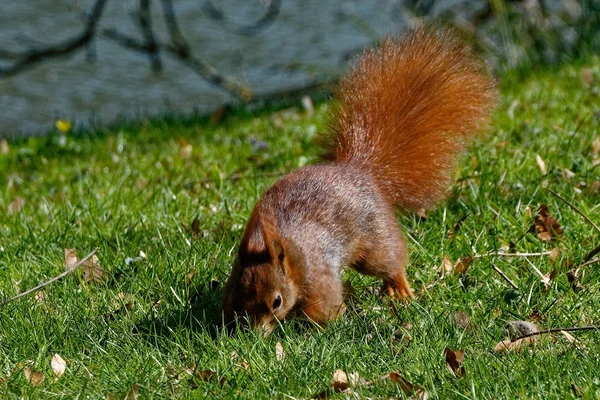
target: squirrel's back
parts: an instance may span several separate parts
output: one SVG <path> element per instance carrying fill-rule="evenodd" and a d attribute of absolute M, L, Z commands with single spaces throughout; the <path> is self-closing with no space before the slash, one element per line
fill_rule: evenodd
<path fill-rule="evenodd" d="M 340 163 L 349 163 L 370 173 L 390 203 L 407 210 L 415 210 L 432 207 L 444 197 L 450 183 L 458 154 L 469 140 L 487 124 L 495 98 L 494 84 L 483 65 L 472 53 L 470 47 L 448 30 L 418 28 L 398 37 L 386 37 L 378 48 L 367 50 L 337 88 L 337 98 L 341 101 L 331 121 L 328 151 L 323 159 Z"/>

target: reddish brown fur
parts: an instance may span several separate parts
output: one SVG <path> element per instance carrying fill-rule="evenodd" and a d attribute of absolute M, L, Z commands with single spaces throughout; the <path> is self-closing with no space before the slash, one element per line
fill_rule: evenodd
<path fill-rule="evenodd" d="M 399 297 L 413 297 L 404 269 L 407 259 L 406 245 L 395 219 L 394 205 L 409 210 L 430 207 L 442 199 L 450 182 L 450 174 L 467 139 L 486 123 L 494 96 L 492 82 L 469 52 L 469 48 L 447 32 L 418 29 L 398 39 L 384 39 L 381 49 L 367 51 L 339 87 L 340 107 L 335 114 L 331 130 L 330 150 L 324 163 L 299 169 L 284 177 L 267 190 L 256 205 L 243 236 L 236 261 L 225 288 L 223 306 L 225 323 L 233 322 L 235 315 L 248 316 L 250 324 L 270 331 L 277 321 L 290 316 L 304 315 L 319 323 L 334 318 L 343 311 L 342 268 L 349 266 L 362 273 L 382 278 L 390 294 Z"/>
<path fill-rule="evenodd" d="M 463 149 L 466 142 L 488 122 L 490 109 L 495 98 L 492 81 L 480 61 L 474 57 L 469 46 L 457 39 L 450 31 L 419 29 L 398 38 L 389 37 L 384 39 L 380 48 L 368 50 L 337 88 L 341 105 L 332 119 L 330 151 L 325 158 L 337 162 L 345 161 L 356 164 L 371 172 L 391 202 L 405 210 L 415 211 L 423 208 L 428 209 L 443 199 L 450 184 L 458 153 Z"/>

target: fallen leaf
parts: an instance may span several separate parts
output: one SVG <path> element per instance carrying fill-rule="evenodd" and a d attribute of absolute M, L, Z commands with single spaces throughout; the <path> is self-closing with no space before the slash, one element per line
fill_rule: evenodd
<path fill-rule="evenodd" d="M 7 141 L 6 139 L 2 139 L 4 140 L 0 141 L 0 152 L 3 154 L 8 154 L 9 150 L 9 146 Z"/>
<path fill-rule="evenodd" d="M 536 157 L 536 161 L 539 168 L 542 174 L 543 175 L 547 175 L 547 171 L 545 162 L 543 160 L 539 154 L 537 154 Z"/>
<path fill-rule="evenodd" d="M 64 134 L 69 132 L 72 128 L 72 124 L 71 121 L 59 119 L 55 122 L 55 126 L 60 132 Z"/>
<path fill-rule="evenodd" d="M 594 82 L 594 76 L 591 68 L 587 67 L 583 69 L 581 73 L 581 78 L 583 82 L 586 86 L 591 86 Z"/>
<path fill-rule="evenodd" d="M 343 370 L 339 369 L 335 371 L 333 375 L 332 386 L 335 392 L 341 392 L 345 390 L 349 387 L 347 374 L 346 374 Z"/>
<path fill-rule="evenodd" d="M 568 332 L 564 331 L 561 330 L 560 333 L 562 333 L 570 343 L 577 343 L 578 341 L 575 337 Z"/>
<path fill-rule="evenodd" d="M 134 383 L 131 388 L 127 394 L 125 398 L 127 400 L 137 400 L 139 396 L 139 385 L 136 383 Z"/>
<path fill-rule="evenodd" d="M 571 287 L 574 292 L 578 292 L 582 290 L 584 286 L 580 283 L 579 278 L 578 270 L 576 269 L 571 269 L 571 270 L 567 272 L 567 278 L 569 282 L 571 285 Z"/>
<path fill-rule="evenodd" d="M 22 197 L 18 197 L 11 202 L 10 202 L 8 206 L 7 207 L 7 211 L 9 214 L 13 214 L 19 212 L 23 207 L 25 203 L 25 199 Z"/>
<path fill-rule="evenodd" d="M 580 397 L 584 397 L 585 395 L 585 393 L 583 389 L 579 386 L 574 383 L 571 384 L 571 389 L 576 396 Z"/>
<path fill-rule="evenodd" d="M 182 146 L 180 150 L 180 154 L 179 154 L 181 159 L 186 160 L 190 158 L 193 150 L 193 146 L 190 144 L 188 143 L 183 146 Z"/>
<path fill-rule="evenodd" d="M 553 264 L 555 263 L 558 257 L 559 253 L 559 249 L 555 247 L 550 251 L 549 258 L 550 262 Z"/>
<path fill-rule="evenodd" d="M 445 255 L 443 259 L 443 266 L 442 275 L 449 274 L 451 273 L 453 268 L 453 264 L 450 258 L 446 255 Z"/>
<path fill-rule="evenodd" d="M 509 339 L 504 340 L 495 345 L 494 350 L 495 352 L 500 353 L 512 351 L 519 352 L 522 348 L 526 346 L 531 345 L 535 342 L 535 336 L 525 338 L 514 341 L 512 341 Z"/>
<path fill-rule="evenodd" d="M 313 102 L 310 96 L 306 95 L 302 97 L 301 101 L 302 105 L 306 111 L 308 116 L 310 116 L 314 113 L 314 109 Z"/>
<path fill-rule="evenodd" d="M 69 249 L 65 248 L 64 250 L 65 262 L 65 269 L 67 270 L 71 270 L 74 268 L 78 261 L 75 249 Z"/>
<path fill-rule="evenodd" d="M 54 354 L 54 355 L 51 360 L 51 367 L 53 371 L 57 378 L 59 378 L 64 374 L 66 367 L 66 363 L 64 359 L 58 354 Z"/>
<path fill-rule="evenodd" d="M 103 281 L 105 274 L 105 270 L 100 266 L 98 257 L 94 254 L 91 258 L 86 261 L 81 267 L 83 271 L 84 276 L 84 280 L 89 283 L 91 282 L 96 283 L 100 283 Z"/>
<path fill-rule="evenodd" d="M 421 387 L 412 383 L 405 378 L 401 376 L 399 372 L 392 372 L 385 375 L 379 379 L 384 380 L 390 379 L 392 382 L 397 384 L 406 396 L 410 396 L 412 395 L 416 398 L 422 400 L 427 400 L 428 397 L 423 387 Z"/>
<path fill-rule="evenodd" d="M 39 387 L 44 381 L 45 380 L 45 376 L 41 372 L 33 370 L 30 366 L 26 366 L 23 371 L 26 379 L 30 384 L 31 385 L 35 387 Z"/>
<path fill-rule="evenodd" d="M 39 303 L 43 303 L 46 298 L 46 296 L 45 292 L 40 290 L 41 291 L 36 292 L 35 297 L 34 295 L 35 300 Z"/>
<path fill-rule="evenodd" d="M 194 239 L 198 239 L 200 235 L 200 223 L 198 218 L 194 218 L 191 225 L 192 233 L 192 238 Z"/>
<path fill-rule="evenodd" d="M 544 204 L 539 206 L 538 211 L 535 217 L 535 223 L 533 228 L 536 233 L 538 238 L 543 241 L 549 241 L 563 236 L 563 232 L 562 228 L 558 222 L 549 212 L 548 206 Z"/>
<path fill-rule="evenodd" d="M 285 357 L 285 353 L 282 344 L 279 342 L 277 342 L 275 347 L 276 353 L 276 358 L 278 361 L 282 361 Z"/>
<path fill-rule="evenodd" d="M 467 329 L 467 328 L 470 324 L 470 318 L 468 314 L 466 312 L 462 311 L 458 311 L 453 315 L 452 319 L 455 324 L 462 329 Z"/>
<path fill-rule="evenodd" d="M 554 280 L 555 277 L 557 273 L 557 270 L 555 269 L 549 274 L 545 274 L 541 277 L 541 281 L 544 285 L 544 289 L 546 292 L 549 288 L 551 281 Z"/>
<path fill-rule="evenodd" d="M 466 256 L 456 261 L 454 268 L 455 270 L 455 274 L 462 274 L 467 272 L 469 267 L 472 262 L 473 258 L 470 256 Z"/>
<path fill-rule="evenodd" d="M 219 379 L 215 371 L 209 370 L 202 370 L 198 371 L 194 368 L 190 368 L 192 375 L 194 378 L 202 381 L 211 382 L 217 382 L 221 385 L 225 384 L 225 379 L 226 378 L 222 377 Z"/>
<path fill-rule="evenodd" d="M 455 376 L 464 377 L 466 373 L 465 369 L 463 365 L 464 357 L 464 351 L 460 349 L 455 351 L 454 351 L 446 347 L 445 351 L 445 355 L 446 365 L 449 371 Z"/>

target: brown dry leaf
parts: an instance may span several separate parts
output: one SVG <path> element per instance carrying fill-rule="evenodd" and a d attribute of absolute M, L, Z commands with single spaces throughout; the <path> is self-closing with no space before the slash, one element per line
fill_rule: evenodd
<path fill-rule="evenodd" d="M 600 153 L 600 136 L 594 139 L 592 147 L 592 152 L 594 156 L 598 156 Z"/>
<path fill-rule="evenodd" d="M 47 297 L 45 292 L 40 290 L 41 291 L 36 292 L 35 297 L 34 295 L 35 300 L 39 303 L 43 303 Z"/>
<path fill-rule="evenodd" d="M 470 324 L 470 318 L 468 314 L 466 312 L 462 311 L 458 311 L 453 315 L 452 319 L 455 324 L 462 329 L 467 329 L 467 328 Z"/>
<path fill-rule="evenodd" d="M 591 86 L 594 82 L 594 76 L 591 68 L 587 67 L 582 70 L 581 75 L 582 82 L 587 86 Z"/>
<path fill-rule="evenodd" d="M 539 154 L 537 154 L 536 157 L 536 162 L 542 174 L 543 175 L 547 175 L 547 171 L 545 162 L 543 160 Z"/>
<path fill-rule="evenodd" d="M 59 378 L 64 374 L 66 367 L 66 361 L 58 354 L 54 354 L 54 355 L 51 360 L 51 367 L 53 371 L 57 378 Z"/>
<path fill-rule="evenodd" d="M 557 270 L 555 269 L 549 274 L 545 274 L 541 277 L 541 281 L 544 285 L 544 289 L 546 292 L 549 288 L 551 281 L 553 281 L 557 273 Z"/>
<path fill-rule="evenodd" d="M 467 256 L 457 260 L 457 261 L 454 266 L 455 274 L 460 274 L 465 273 L 467 272 L 469 267 L 472 262 L 473 258 L 471 256 Z"/>
<path fill-rule="evenodd" d="M 33 370 L 30 366 L 26 366 L 23 371 L 26 379 L 30 384 L 31 385 L 35 387 L 39 387 L 44 381 L 45 380 L 45 376 L 41 372 Z"/>
<path fill-rule="evenodd" d="M 306 111 L 307 115 L 310 116 L 314 113 L 314 107 L 313 102 L 310 96 L 306 95 L 302 97 L 301 102 L 303 107 Z"/>
<path fill-rule="evenodd" d="M 84 280 L 89 283 L 91 282 L 96 283 L 101 283 L 105 276 L 105 270 L 100 266 L 98 257 L 94 254 L 93 256 L 84 263 L 83 263 L 81 267 L 83 271 L 84 276 Z"/>
<path fill-rule="evenodd" d="M 442 275 L 446 275 L 451 273 L 453 268 L 453 264 L 450 258 L 446 255 L 445 255 L 443 259 L 442 268 L 443 266 L 442 272 L 441 270 Z"/>
<path fill-rule="evenodd" d="M 23 207 L 25 203 L 25 199 L 22 197 L 18 197 L 12 201 L 7 207 L 7 211 L 9 214 L 13 214 L 19 212 Z"/>
<path fill-rule="evenodd" d="M 559 255 L 559 249 L 555 247 L 550 251 L 549 258 L 550 261 L 553 265 L 555 263 Z"/>
<path fill-rule="evenodd" d="M 4 140 L 0 141 L 0 152 L 3 154 L 8 154 L 9 150 L 9 146 L 7 141 L 6 139 L 2 139 Z"/>
<path fill-rule="evenodd" d="M 559 238 L 563 236 L 563 232 L 562 228 L 558 222 L 550 213 L 547 205 L 541 204 L 535 217 L 535 223 L 534 228 L 538 238 L 543 241 L 550 241 L 556 238 Z"/>
<path fill-rule="evenodd" d="M 423 387 L 413 384 L 405 378 L 401 376 L 399 372 L 392 372 L 385 375 L 380 378 L 381 380 L 385 380 L 389 379 L 395 383 L 399 386 L 406 396 L 410 396 L 413 395 L 413 397 L 422 400 L 427 400 L 428 396 Z"/>
<path fill-rule="evenodd" d="M 335 371 L 333 375 L 332 386 L 335 392 L 341 392 L 345 390 L 349 387 L 347 374 L 346 374 L 343 370 L 339 369 Z"/>
<path fill-rule="evenodd" d="M 428 218 L 427 211 L 425 208 L 421 208 L 416 211 L 416 215 L 423 219 L 427 219 Z"/>
<path fill-rule="evenodd" d="M 188 143 L 181 147 L 180 152 L 180 158 L 184 160 L 186 160 L 190 158 L 193 150 L 193 146 L 189 143 Z"/>
<path fill-rule="evenodd" d="M 225 379 L 226 378 L 222 377 L 219 379 L 215 371 L 209 370 L 204 370 L 198 371 L 194 368 L 190 368 L 193 377 L 199 380 L 207 382 L 217 382 L 221 385 L 225 384 Z"/>
<path fill-rule="evenodd" d="M 463 365 L 464 357 L 464 350 L 459 349 L 459 350 L 454 351 L 446 347 L 445 352 L 445 357 L 446 365 L 449 371 L 455 376 L 464 377 L 466 373 L 465 369 Z"/>
<path fill-rule="evenodd" d="M 575 337 L 568 332 L 564 331 L 560 331 L 560 333 L 562 333 L 570 343 L 577 343 L 578 341 Z"/>
<path fill-rule="evenodd" d="M 192 233 L 192 238 L 194 239 L 198 239 L 200 236 L 200 223 L 198 218 L 194 218 L 191 225 Z"/>
<path fill-rule="evenodd" d="M 514 341 L 507 339 L 500 342 L 495 345 L 494 350 L 495 352 L 500 353 L 513 351 L 518 352 L 524 347 L 531 345 L 535 342 L 535 336 L 525 338 Z"/>
<path fill-rule="evenodd" d="M 275 347 L 276 353 L 276 358 L 278 361 L 282 361 L 285 357 L 285 353 L 282 344 L 279 342 L 277 342 Z"/>
<path fill-rule="evenodd" d="M 65 262 L 65 269 L 67 270 L 71 270 L 74 268 L 78 261 L 75 249 L 69 249 L 65 248 L 64 250 Z"/>
<path fill-rule="evenodd" d="M 125 398 L 127 400 L 137 400 L 139 397 L 139 385 L 136 383 L 134 383 L 131 388 L 127 394 Z"/>
<path fill-rule="evenodd" d="M 572 289 L 574 292 L 578 292 L 582 290 L 584 286 L 580 283 L 579 278 L 578 269 L 573 269 L 567 272 L 567 276 L 568 280 L 571 285 Z"/>
<path fill-rule="evenodd" d="M 572 382 L 571 389 L 576 396 L 580 397 L 584 397 L 585 395 L 585 391 L 579 386 Z"/>

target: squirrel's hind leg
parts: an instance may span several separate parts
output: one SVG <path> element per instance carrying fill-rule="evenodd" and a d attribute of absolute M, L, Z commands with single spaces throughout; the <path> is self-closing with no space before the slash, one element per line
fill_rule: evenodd
<path fill-rule="evenodd" d="M 388 230 L 383 236 L 379 236 L 377 241 L 370 241 L 362 246 L 363 250 L 359 261 L 351 266 L 359 272 L 364 274 L 378 277 L 383 279 L 384 289 L 389 296 L 400 299 L 414 298 L 414 295 L 406 276 L 405 267 L 408 258 L 406 243 L 397 225 L 394 222 L 393 226 L 388 225 Z"/>

